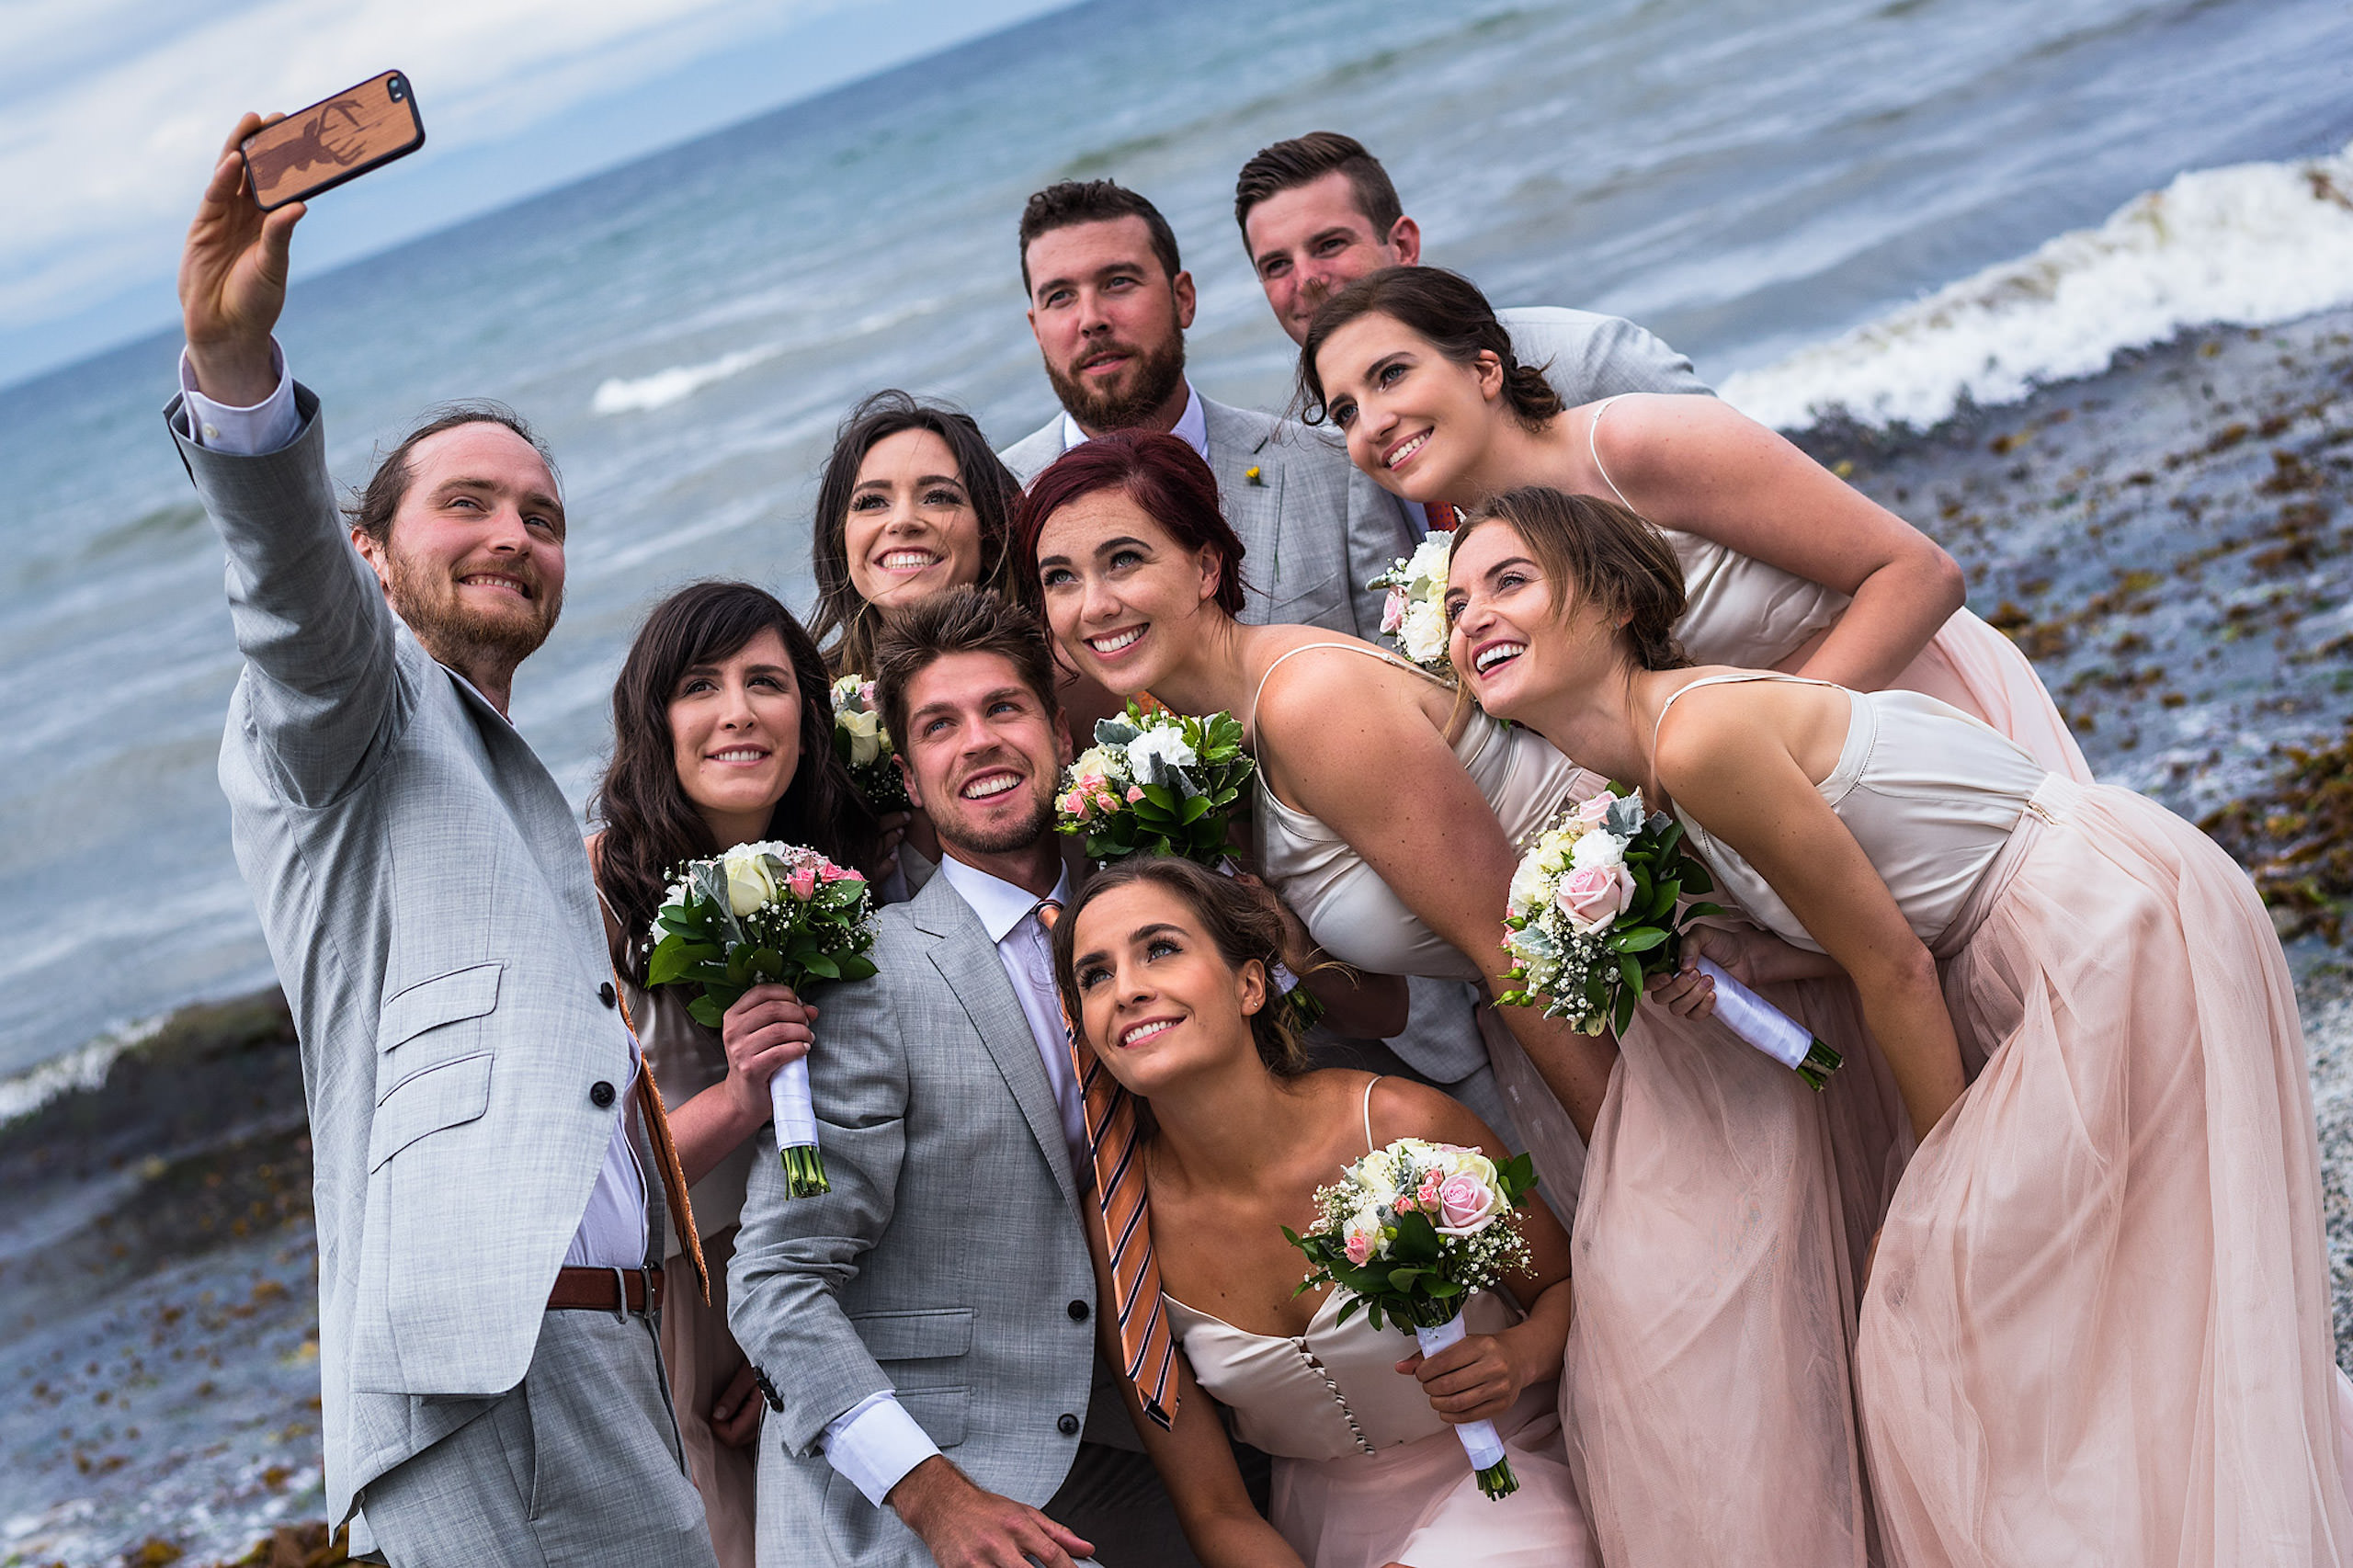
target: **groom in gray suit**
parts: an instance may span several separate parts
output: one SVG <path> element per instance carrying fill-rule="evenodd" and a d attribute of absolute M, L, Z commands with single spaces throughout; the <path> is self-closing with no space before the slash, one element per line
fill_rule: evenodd
<path fill-rule="evenodd" d="M 515 415 L 485 405 L 446 412 L 403 441 L 375 472 L 347 529 L 328 472 L 318 398 L 291 381 L 273 340 L 299 204 L 264 215 L 245 188 L 238 142 L 263 122 L 249 114 L 232 135 L 188 235 L 179 278 L 188 345 L 168 420 L 182 457 L 227 548 L 231 621 L 246 663 L 232 698 L 219 767 L 238 857 L 298 1023 L 313 1147 L 325 1491 L 330 1521 L 353 1520 L 353 1548 L 395 1564 L 714 1563 L 701 1505 L 682 1469 L 651 1317 L 660 1301 L 664 1187 L 652 1187 L 631 1132 L 640 1108 L 654 1157 L 674 1153 L 619 1012 L 588 865 L 566 797 L 506 716 L 513 672 L 555 624 L 564 582 L 564 512 L 547 457 Z"/>
<path fill-rule="evenodd" d="M 764 1134 L 729 1275 L 730 1323 L 775 1411 L 762 1437 L 757 1517 L 761 1563 L 904 1568 L 1036 1562 L 1061 1568 L 1094 1551 L 1104 1564 L 1191 1564 L 1171 1506 L 1096 1351 L 1099 1303 L 1080 1212 L 1092 1171 L 1045 929 L 1072 892 L 1053 823 L 1054 785 L 1071 753 L 1045 640 L 1035 619 L 991 594 L 965 589 L 919 605 L 896 619 L 878 646 L 876 676 L 887 725 L 901 741 L 910 795 L 930 814 L 946 856 L 915 900 L 879 913 L 872 980 L 828 988 L 810 1072 L 830 1193 L 787 1201 L 772 1133 Z"/>
<path fill-rule="evenodd" d="M 999 455 L 1025 485 L 1064 450 L 1108 429 L 1144 428 L 1174 432 L 1201 452 L 1217 477 L 1222 507 L 1254 564 L 1242 619 L 1247 622 L 1311 624 L 1374 640 L 1386 594 L 1365 585 L 1419 540 L 1404 506 L 1357 470 L 1330 434 L 1202 397 L 1185 375 L 1184 333 L 1194 320 L 1195 290 L 1165 218 L 1142 196 L 1107 180 L 1056 184 L 1030 197 L 1020 221 L 1019 236 L 1029 322 L 1063 413 Z"/>

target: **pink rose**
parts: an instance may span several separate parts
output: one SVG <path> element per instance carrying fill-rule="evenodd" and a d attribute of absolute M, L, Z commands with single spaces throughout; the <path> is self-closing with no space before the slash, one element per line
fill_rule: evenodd
<path fill-rule="evenodd" d="M 1605 820 L 1609 808 L 1616 797 L 1605 790 L 1584 801 L 1575 808 L 1573 820 L 1582 826 L 1588 827 L 1600 826 Z"/>
<path fill-rule="evenodd" d="M 1578 930 L 1588 932 L 1608 926 L 1626 909 L 1636 888 L 1631 874 L 1622 864 L 1613 866 L 1586 868 L 1571 871 L 1561 884 L 1556 902 Z"/>
<path fill-rule="evenodd" d="M 1139 786 L 1131 785 L 1127 791 L 1126 800 L 1129 804 L 1134 804 L 1142 801 L 1146 798 L 1143 790 Z"/>
<path fill-rule="evenodd" d="M 1415 1196 L 1420 1206 L 1427 1210 L 1437 1210 L 1441 1200 L 1442 1174 L 1434 1171 L 1426 1176 Z"/>
<path fill-rule="evenodd" d="M 1380 630 L 1382 634 L 1395 634 L 1403 625 L 1408 608 L 1408 597 L 1402 588 L 1391 587 L 1384 603 Z"/>
<path fill-rule="evenodd" d="M 1371 1255 L 1371 1239 L 1360 1231 L 1347 1235 L 1345 1246 L 1346 1253 L 1351 1264 L 1362 1267 Z"/>
<path fill-rule="evenodd" d="M 1476 1176 L 1467 1173 L 1459 1173 L 1447 1177 L 1440 1186 L 1439 1210 L 1445 1227 L 1456 1230 L 1476 1227 L 1497 1212 L 1499 1202 L 1495 1192 Z"/>
<path fill-rule="evenodd" d="M 817 871 L 814 866 L 804 864 L 796 869 L 788 880 L 787 886 L 795 898 L 805 901 L 813 897 L 817 882 Z"/>
<path fill-rule="evenodd" d="M 876 685 L 871 680 L 861 684 L 858 692 L 858 698 L 861 707 L 871 712 L 875 708 L 877 700 Z"/>

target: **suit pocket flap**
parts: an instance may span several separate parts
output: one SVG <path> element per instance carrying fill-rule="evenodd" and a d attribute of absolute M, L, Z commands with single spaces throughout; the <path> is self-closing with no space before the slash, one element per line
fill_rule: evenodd
<path fill-rule="evenodd" d="M 494 1053 L 483 1051 L 422 1069 L 399 1081 L 379 1104 L 371 1125 L 369 1161 L 371 1173 L 408 1145 L 431 1133 L 477 1119 L 486 1112 Z"/>
<path fill-rule="evenodd" d="M 969 1308 L 930 1311 L 890 1312 L 854 1315 L 849 1322 L 876 1361 L 957 1357 L 968 1353 L 972 1346 L 973 1312 Z"/>
<path fill-rule="evenodd" d="M 381 1012 L 377 1039 L 379 1051 L 388 1051 L 433 1028 L 485 1015 L 495 1008 L 503 964 L 494 961 L 447 973 L 409 986 L 384 1002 Z"/>
<path fill-rule="evenodd" d="M 960 1445 L 966 1436 L 970 1392 L 962 1387 L 900 1389 L 893 1395 L 906 1415 L 942 1449 Z"/>

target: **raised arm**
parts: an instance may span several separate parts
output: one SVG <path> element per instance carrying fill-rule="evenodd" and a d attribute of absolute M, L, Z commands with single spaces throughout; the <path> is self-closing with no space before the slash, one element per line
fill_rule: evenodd
<path fill-rule="evenodd" d="M 1277 794 L 1336 831 L 1429 929 L 1457 949 L 1498 992 L 1509 965 L 1501 942 L 1516 856 L 1491 808 L 1421 706 L 1410 675 L 1385 671 L 1367 680 L 1370 662 L 1357 654 L 1310 653 L 1289 661 L 1261 696 L 1257 716 L 1259 756 Z M 1508 1008 L 1502 1016 L 1580 1131 L 1589 1137 L 1616 1054 L 1607 1039 L 1586 1036 L 1529 1008 Z"/>
<path fill-rule="evenodd" d="M 246 711 L 270 771 L 292 800 L 323 804 L 358 778 L 384 753 L 403 717 L 392 618 L 381 587 L 348 542 L 327 468 L 316 400 L 295 388 L 296 431 L 290 445 L 263 454 L 221 450 L 220 430 L 205 431 L 191 399 L 180 399 L 172 412 L 173 431 L 195 484 L 226 546 L 233 627 L 248 666 Z M 238 143 L 267 121 L 248 114 L 234 130 L 208 184 L 183 251 L 179 284 L 188 339 L 187 369 L 198 395 L 240 410 L 267 403 L 278 394 L 280 376 L 271 335 L 284 303 L 290 235 L 304 209 L 298 203 L 265 215 L 246 188 Z"/>
<path fill-rule="evenodd" d="M 1763 694 L 1746 686 L 1698 690 L 1680 699 L 1661 728 L 1654 764 L 1660 783 L 1680 808 L 1747 860 L 1817 942 L 1857 984 L 1867 1023 L 1889 1061 L 1917 1136 L 1924 1137 L 1965 1087 L 1959 1047 L 1933 958 L 1915 933 L 1869 858 L 1816 789 L 1799 760 L 1790 737 L 1807 724 L 1823 721 L 1822 703 L 1847 703 L 1845 692 L 1787 686 Z"/>
<path fill-rule="evenodd" d="M 1863 690 L 1881 689 L 1912 662 L 1966 598 L 1960 567 L 1932 540 L 1823 468 L 1778 434 L 1714 398 L 1651 396 L 1614 403 L 1599 426 L 1597 447 L 1603 464 L 1629 504 L 1659 526 L 1697 535 L 1851 597 L 1852 602 L 1797 674 Z"/>

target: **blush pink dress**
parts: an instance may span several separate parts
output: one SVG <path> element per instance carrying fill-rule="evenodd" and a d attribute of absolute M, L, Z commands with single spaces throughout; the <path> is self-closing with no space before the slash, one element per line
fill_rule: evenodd
<path fill-rule="evenodd" d="M 1979 722 L 1913 692 L 1848 693 L 1852 717 L 1839 761 L 1818 789 L 1878 869 L 1914 931 L 1938 958 L 1972 1085 L 1914 1153 L 1893 1195 L 1860 1317 L 1856 1385 L 1885 1555 L 1901 1568 L 2057 1563 L 2212 1568 L 2245 1564 L 2341 1564 L 2353 1555 L 2353 1522 L 2339 1466 L 2336 1371 L 2313 1113 L 2295 997 L 2269 919 L 2243 871 L 2199 832 L 2139 794 L 2059 777 Z M 1775 892 L 1737 854 L 1686 818 L 1692 844 L 1745 911 L 1793 943 L 1820 949 Z M 1747 673 L 1702 678 L 1699 686 L 1786 676 Z"/>
<path fill-rule="evenodd" d="M 1456 1430 L 1436 1414 L 1417 1380 L 1394 1369 L 1415 1347 L 1411 1335 L 1392 1327 L 1373 1328 L 1360 1312 L 1338 1324 L 1342 1297 L 1335 1290 L 1318 1306 L 1304 1334 L 1294 1337 L 1250 1333 L 1163 1293 L 1170 1323 L 1199 1384 L 1230 1412 L 1234 1436 L 1272 1456 L 1270 1521 L 1311 1568 L 1380 1568 L 1392 1561 L 1419 1568 L 1600 1568 L 1568 1470 L 1551 1381 L 1529 1385 L 1496 1425 L 1520 1490 L 1500 1500 L 1483 1496 Z M 1463 1312 L 1470 1332 L 1494 1334 L 1510 1325 L 1519 1315 L 1500 1297 L 1482 1290 L 1470 1296 Z M 1370 1083 L 1366 1086 L 1366 1141 L 1370 1149 Z"/>

